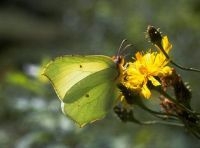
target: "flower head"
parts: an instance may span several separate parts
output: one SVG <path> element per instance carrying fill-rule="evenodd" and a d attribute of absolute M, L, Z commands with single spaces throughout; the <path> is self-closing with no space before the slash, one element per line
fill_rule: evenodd
<path fill-rule="evenodd" d="M 150 49 L 147 53 L 137 52 L 135 56 L 135 60 L 134 62 L 130 62 L 126 65 L 128 65 L 124 71 L 123 76 L 122 83 L 128 88 L 138 93 L 146 98 L 150 98 L 151 94 L 151 93 L 146 83 L 150 81 L 154 86 L 162 85 L 161 84 L 157 78 L 164 77 L 170 75 L 172 72 L 172 68 L 168 66 L 167 65 L 169 61 L 162 52 L 152 52 Z M 167 37 L 163 37 L 162 44 L 167 53 L 171 50 L 171 45 L 168 40 Z"/>

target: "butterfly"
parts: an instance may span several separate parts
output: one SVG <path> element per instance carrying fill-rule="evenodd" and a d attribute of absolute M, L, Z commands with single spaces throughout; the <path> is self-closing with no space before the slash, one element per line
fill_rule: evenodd
<path fill-rule="evenodd" d="M 64 114 L 70 118 L 81 127 L 96 120 L 103 118 L 112 107 L 113 103 L 120 93 L 117 87 L 118 80 L 123 67 L 124 59 L 122 56 L 116 56 L 112 57 L 101 55 L 84 55 L 86 56 L 78 55 L 67 55 L 58 57 L 54 60 L 48 63 L 44 69 L 43 74 L 45 76 L 49 79 L 55 91 L 61 102 L 61 107 Z M 123 42 L 122 41 L 120 48 L 122 47 Z"/>

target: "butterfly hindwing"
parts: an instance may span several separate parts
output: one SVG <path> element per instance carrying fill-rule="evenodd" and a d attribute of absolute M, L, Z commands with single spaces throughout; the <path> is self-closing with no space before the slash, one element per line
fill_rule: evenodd
<path fill-rule="evenodd" d="M 85 95 L 87 95 L 87 92 L 91 90 L 95 87 L 99 86 L 99 85 L 107 83 L 110 86 L 116 85 L 115 84 L 118 74 L 118 72 L 117 72 L 115 67 L 110 67 L 97 72 L 91 74 L 78 82 L 69 89 L 65 95 L 64 99 L 63 97 L 63 102 L 68 103 L 75 101 L 79 98 Z M 77 92 L 78 90 L 78 94 Z"/>
<path fill-rule="evenodd" d="M 110 109 L 111 109 L 113 101 L 117 96 L 117 92 L 115 86 L 109 82 L 104 82 L 106 83 L 101 83 L 101 84 L 94 87 L 85 93 L 85 95 L 84 95 L 77 100 L 73 102 L 69 103 L 62 103 L 62 109 L 64 113 L 65 114 L 70 117 L 70 118 L 81 126 L 81 127 L 88 123 L 92 122 L 99 119 L 103 118 Z"/>

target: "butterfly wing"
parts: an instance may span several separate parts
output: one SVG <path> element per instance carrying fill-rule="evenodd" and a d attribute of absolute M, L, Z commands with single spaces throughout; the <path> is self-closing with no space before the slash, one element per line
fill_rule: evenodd
<path fill-rule="evenodd" d="M 113 75 L 114 69 L 107 69 L 96 73 L 82 80 L 72 88 L 72 94 L 66 94 L 66 99 L 69 97 L 71 100 L 70 96 L 78 98 L 78 99 L 73 98 L 76 101 L 70 101 L 70 103 L 62 103 L 62 109 L 64 113 L 81 126 L 99 119 L 103 118 L 111 107 L 112 107 L 113 102 L 117 97 L 118 93 L 113 77 L 117 75 Z M 96 85 L 91 86 L 87 87 L 86 85 L 83 89 L 81 84 L 85 84 L 85 82 L 89 83 L 93 83 Z M 76 95 L 74 94 L 76 89 L 80 91 L 76 91 Z"/>
<path fill-rule="evenodd" d="M 116 80 L 119 74 L 118 71 L 117 66 L 110 57 L 104 56 L 96 56 L 66 56 L 58 58 L 48 64 L 44 71 L 44 75 L 48 77 L 54 87 L 54 88 L 62 103 L 62 111 L 73 120 L 81 126 L 85 124 L 104 117 L 110 107 L 113 101 L 116 97 L 117 90 L 116 85 Z"/>
<path fill-rule="evenodd" d="M 112 58 L 110 58 L 106 56 L 73 56 L 67 55 L 65 56 L 56 58 L 55 60 L 50 62 L 45 68 L 43 72 L 43 76 L 44 74 L 51 82 L 60 100 L 64 100 L 63 99 L 66 93 L 73 86 L 78 82 L 83 79 L 92 74 L 105 69 L 110 68 L 114 66 L 115 68 L 115 65 L 111 59 Z"/>

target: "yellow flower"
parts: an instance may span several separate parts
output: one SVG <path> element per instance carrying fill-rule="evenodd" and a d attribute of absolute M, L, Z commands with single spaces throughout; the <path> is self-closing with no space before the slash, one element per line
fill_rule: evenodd
<path fill-rule="evenodd" d="M 170 53 L 169 52 L 172 48 L 172 44 L 170 44 L 170 43 L 167 36 L 164 36 L 162 39 L 162 43 L 161 43 L 163 47 L 163 49 L 164 49 L 166 53 Z"/>
<path fill-rule="evenodd" d="M 122 83 L 128 88 L 138 93 L 148 99 L 151 95 L 151 93 L 147 85 L 148 80 L 149 81 L 155 86 L 161 85 L 159 81 L 156 78 L 164 77 L 170 75 L 172 72 L 172 68 L 168 66 L 166 66 L 170 60 L 166 59 L 166 58 L 162 52 L 151 52 L 151 50 L 148 51 L 148 52 L 144 54 L 141 52 L 137 52 L 135 56 L 135 61 L 133 62 L 129 62 L 128 65 L 124 71 L 123 76 Z M 167 37 L 163 37 L 162 43 L 163 45 L 164 50 L 168 53 L 171 49 L 172 45 L 168 41 Z"/>

